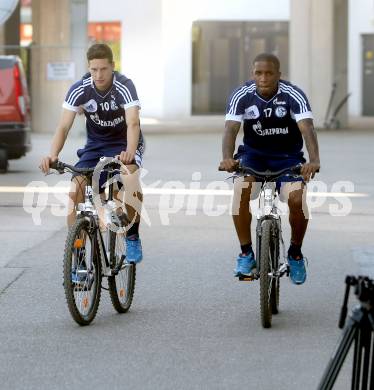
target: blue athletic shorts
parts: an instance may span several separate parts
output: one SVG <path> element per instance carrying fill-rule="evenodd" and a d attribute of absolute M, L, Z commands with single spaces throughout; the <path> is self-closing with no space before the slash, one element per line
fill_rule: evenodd
<path fill-rule="evenodd" d="M 122 145 L 118 145 L 104 148 L 100 148 L 90 147 L 86 145 L 83 149 L 78 149 L 77 154 L 79 161 L 75 165 L 75 167 L 80 168 L 95 168 L 101 157 L 114 157 L 122 152 L 126 148 Z M 134 162 L 138 167 L 142 167 L 142 160 L 143 154 L 141 150 L 137 150 L 135 155 Z M 99 189 L 100 193 L 105 191 L 104 185 L 107 179 L 106 176 L 107 176 L 105 172 L 100 174 L 99 185 Z M 72 177 L 79 176 L 79 174 L 73 174 Z"/>
<path fill-rule="evenodd" d="M 241 165 L 252 168 L 257 171 L 262 172 L 268 170 L 275 172 L 289 167 L 290 168 L 306 161 L 302 152 L 295 154 L 289 154 L 274 156 L 272 156 L 255 151 L 245 145 L 240 145 L 237 152 L 234 156 L 234 160 L 240 160 Z M 285 176 L 280 177 L 276 182 L 278 191 L 282 183 L 287 182 L 304 182 L 303 177 Z"/>

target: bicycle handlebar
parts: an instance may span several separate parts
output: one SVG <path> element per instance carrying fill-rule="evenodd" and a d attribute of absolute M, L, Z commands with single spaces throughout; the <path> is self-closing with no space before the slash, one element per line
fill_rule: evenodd
<path fill-rule="evenodd" d="M 303 165 L 299 164 L 297 165 L 292 167 L 288 167 L 284 169 L 277 171 L 269 171 L 271 170 L 263 171 L 259 171 L 252 169 L 254 168 L 239 165 L 238 169 L 237 170 L 238 173 L 249 174 L 256 177 L 263 178 L 274 178 L 280 176 L 284 174 L 289 173 L 296 175 L 300 175 L 302 166 Z"/>
<path fill-rule="evenodd" d="M 95 168 L 78 168 L 72 165 L 56 160 L 58 161 L 55 161 L 50 164 L 50 168 L 55 170 L 62 174 L 66 172 L 66 170 L 75 173 L 81 173 L 79 174 L 87 175 L 93 172 Z"/>
<path fill-rule="evenodd" d="M 271 170 L 263 171 L 258 171 L 250 167 L 244 166 L 238 164 L 238 168 L 235 171 L 236 174 L 248 174 L 254 176 L 258 178 L 262 178 L 273 179 L 288 173 L 289 174 L 297 175 L 301 175 L 301 169 L 303 165 L 304 164 L 300 164 L 277 171 L 269 171 Z M 224 171 L 226 170 L 219 167 L 218 170 L 220 171 Z M 319 172 L 319 168 L 318 170 L 315 172 Z"/>
<path fill-rule="evenodd" d="M 50 166 L 51 169 L 54 169 L 61 174 L 65 173 L 67 171 L 74 173 L 81 174 L 84 176 L 88 176 L 92 175 L 95 169 L 96 168 L 78 168 L 72 165 L 65 163 L 61 161 L 58 160 L 51 163 Z M 111 162 L 107 164 L 106 165 L 107 168 L 103 170 L 108 172 L 111 170 L 117 169 L 120 167 L 120 163 L 115 162 Z"/>
<path fill-rule="evenodd" d="M 269 171 L 271 170 L 263 171 L 258 171 L 250 167 L 244 166 L 243 166 L 239 164 L 237 169 L 235 171 L 236 174 L 247 174 L 260 178 L 275 178 L 284 174 L 289 173 L 296 175 L 300 175 L 301 174 L 301 170 L 302 164 L 299 164 L 295 166 L 286 168 L 278 171 Z M 223 169 L 219 168 L 219 171 L 226 171 Z"/>

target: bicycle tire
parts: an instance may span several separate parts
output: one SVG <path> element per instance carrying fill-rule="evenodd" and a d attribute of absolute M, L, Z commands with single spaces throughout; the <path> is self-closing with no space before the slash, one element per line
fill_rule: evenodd
<path fill-rule="evenodd" d="M 280 249 L 279 240 L 279 229 L 280 228 L 276 227 L 273 232 L 271 243 L 271 248 L 272 268 L 273 272 L 279 269 L 279 264 Z M 280 277 L 272 277 L 272 283 L 270 301 L 271 306 L 272 314 L 279 314 L 280 294 Z"/>
<path fill-rule="evenodd" d="M 260 301 L 261 321 L 263 328 L 270 328 L 272 319 L 272 311 L 270 299 L 272 286 L 271 279 L 269 275 L 271 268 L 271 258 L 270 254 L 271 248 L 272 222 L 271 220 L 264 220 L 261 225 L 261 231 L 260 254 L 259 263 L 260 261 Z"/>
<path fill-rule="evenodd" d="M 82 326 L 89 325 L 95 317 L 98 309 L 101 296 L 101 264 L 96 243 L 95 233 L 90 231 L 89 226 L 89 221 L 84 218 L 78 218 L 74 224 L 70 229 L 66 240 L 64 253 L 63 276 L 63 283 L 68 307 L 71 315 L 76 322 Z M 81 267 L 85 268 L 86 275 L 84 281 L 77 283 L 72 282 L 72 275 L 75 270 Z"/>
<path fill-rule="evenodd" d="M 119 313 L 125 313 L 130 309 L 133 299 L 135 289 L 136 275 L 136 264 L 125 264 L 125 259 L 121 269 L 117 275 L 108 277 L 108 288 L 112 304 L 115 310 Z M 115 268 L 119 263 L 125 251 L 125 234 L 117 232 L 110 231 L 110 258 L 111 268 Z"/>

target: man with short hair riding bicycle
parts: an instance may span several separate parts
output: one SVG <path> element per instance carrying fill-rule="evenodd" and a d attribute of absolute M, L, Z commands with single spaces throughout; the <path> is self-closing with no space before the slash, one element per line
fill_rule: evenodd
<path fill-rule="evenodd" d="M 220 164 L 220 169 L 232 172 L 237 168 L 240 160 L 242 165 L 250 167 L 258 171 L 277 171 L 302 163 L 301 177 L 284 176 L 278 182 L 282 195 L 288 200 L 289 212 L 289 220 L 291 227 L 291 242 L 288 251 L 288 260 L 290 268 L 290 280 L 296 284 L 303 284 L 306 279 L 305 261 L 301 249 L 308 222 L 305 182 L 309 181 L 320 168 L 320 163 L 317 137 L 313 123 L 313 117 L 307 97 L 298 87 L 281 79 L 279 59 L 275 55 L 263 53 L 256 56 L 253 65 L 253 80 L 248 81 L 234 91 L 228 101 L 224 134 L 222 144 L 223 159 Z M 252 245 L 250 226 L 252 217 L 251 217 L 249 201 L 254 196 L 255 178 L 249 175 L 242 183 L 237 179 L 234 185 L 234 198 L 239 200 L 238 211 L 233 210 L 233 219 L 241 248 L 234 276 L 248 276 L 256 266 Z M 244 133 L 243 143 L 234 155 L 236 138 L 243 121 Z M 308 163 L 303 156 L 303 138 L 310 158 Z"/>
<path fill-rule="evenodd" d="M 43 158 L 39 168 L 47 175 L 52 162 L 56 161 L 64 145 L 77 113 L 83 112 L 86 118 L 87 141 L 85 146 L 76 152 L 79 160 L 75 166 L 81 168 L 92 168 L 96 166 L 102 156 L 118 158 L 126 166 L 127 175 L 121 175 L 126 188 L 135 188 L 129 196 L 136 196 L 138 205 L 135 209 L 128 204 L 134 205 L 133 198 L 129 203 L 125 192 L 126 208 L 131 221 L 135 217 L 135 222 L 129 229 L 126 236 L 127 254 L 127 261 L 136 263 L 142 261 L 142 248 L 139 236 L 139 227 L 142 196 L 137 169 L 141 166 L 144 149 L 144 144 L 140 127 L 139 114 L 140 104 L 135 87 L 132 80 L 114 70 L 113 53 L 109 46 L 105 44 L 94 44 L 87 51 L 88 68 L 89 72 L 71 86 L 64 101 L 62 115 L 53 138 L 49 155 Z M 70 200 L 68 215 L 68 227 L 75 223 L 77 204 L 84 201 L 85 177 L 73 174 L 71 190 L 69 194 Z M 104 192 L 105 176 L 101 174 L 99 186 L 100 193 Z"/>

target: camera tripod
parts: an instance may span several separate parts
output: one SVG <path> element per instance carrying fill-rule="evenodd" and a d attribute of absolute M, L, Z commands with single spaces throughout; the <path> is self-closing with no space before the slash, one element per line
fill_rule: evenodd
<path fill-rule="evenodd" d="M 374 389 L 374 339 L 373 335 L 374 331 L 374 281 L 366 277 L 361 277 L 347 276 L 345 281 L 346 285 L 346 289 L 339 322 L 339 328 L 344 328 L 339 344 L 330 361 L 318 386 L 318 390 L 328 390 L 332 388 L 338 375 L 352 343 L 354 343 L 353 365 L 351 390 L 370 390 Z M 346 326 L 344 326 L 347 313 L 347 305 L 351 286 L 355 286 L 355 294 L 359 300 L 359 304 L 353 308 Z"/>

